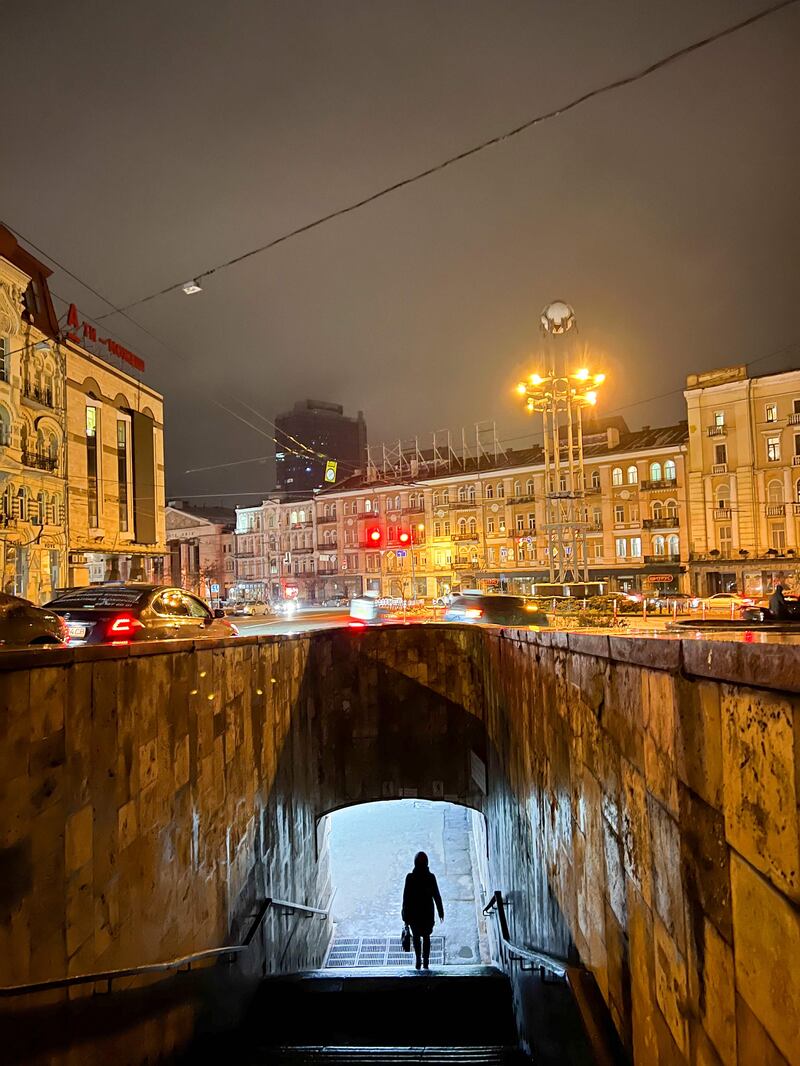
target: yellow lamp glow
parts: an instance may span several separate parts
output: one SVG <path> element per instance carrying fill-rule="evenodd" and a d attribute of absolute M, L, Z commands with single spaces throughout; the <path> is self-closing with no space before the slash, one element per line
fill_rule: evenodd
<path fill-rule="evenodd" d="M 530 383 L 537 386 L 542 384 L 543 380 L 538 374 L 532 374 L 529 379 Z"/>
<path fill-rule="evenodd" d="M 588 380 L 589 376 L 589 371 L 585 368 L 581 368 L 575 375 L 576 379 L 580 381 L 584 381 Z"/>
<path fill-rule="evenodd" d="M 601 373 L 594 376 L 594 382 L 597 386 L 601 384 L 606 380 L 606 375 Z"/>
<path fill-rule="evenodd" d="M 586 392 L 585 396 L 586 400 L 589 405 L 595 405 L 597 401 L 597 392 L 593 390 Z"/>
<path fill-rule="evenodd" d="M 530 398 L 526 405 L 528 412 L 532 412 L 534 410 L 534 406 L 533 402 Z"/>
<path fill-rule="evenodd" d="M 523 395 L 526 393 L 526 384 L 521 382 L 517 385 L 516 390 L 518 394 Z"/>

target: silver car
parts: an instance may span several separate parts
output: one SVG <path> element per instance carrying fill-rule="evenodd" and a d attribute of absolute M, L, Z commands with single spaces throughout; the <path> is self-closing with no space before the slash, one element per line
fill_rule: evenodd
<path fill-rule="evenodd" d="M 68 638 L 66 623 L 54 612 L 37 607 L 25 599 L 0 592 L 0 648 L 13 648 L 48 645 L 64 645 Z"/>

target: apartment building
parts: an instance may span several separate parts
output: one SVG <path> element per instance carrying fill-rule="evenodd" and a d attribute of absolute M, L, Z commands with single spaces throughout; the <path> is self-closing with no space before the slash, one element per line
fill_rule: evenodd
<path fill-rule="evenodd" d="M 544 462 L 540 449 L 504 453 L 493 462 L 486 458 L 455 461 L 437 475 L 375 480 L 360 473 L 302 503 L 272 501 L 259 508 L 239 509 L 237 524 L 237 573 L 239 582 L 258 568 L 261 590 L 276 598 L 288 594 L 316 602 L 336 594 L 357 595 L 370 590 L 384 596 L 435 597 L 460 588 L 475 587 L 530 593 L 538 582 L 547 581 L 549 544 L 544 532 Z M 686 424 L 631 432 L 622 419 L 611 419 L 586 432 L 584 516 L 590 577 L 618 590 L 681 588 L 688 561 L 685 452 L 688 434 Z M 274 531 L 267 547 L 257 548 L 251 526 Z"/>
<path fill-rule="evenodd" d="M 751 378 L 745 365 L 688 376 L 685 394 L 689 420 L 688 495 L 690 526 L 690 571 L 692 588 L 702 595 L 734 588 L 759 597 L 770 592 L 778 580 L 797 588 L 800 583 L 800 568 L 797 557 L 800 527 L 800 370 Z"/>
<path fill-rule="evenodd" d="M 182 500 L 169 501 L 165 513 L 168 556 L 168 566 L 165 570 L 165 578 L 175 584 L 194 592 L 214 603 L 227 597 L 229 588 L 235 583 L 234 530 L 236 515 L 234 509 L 198 505 Z"/>

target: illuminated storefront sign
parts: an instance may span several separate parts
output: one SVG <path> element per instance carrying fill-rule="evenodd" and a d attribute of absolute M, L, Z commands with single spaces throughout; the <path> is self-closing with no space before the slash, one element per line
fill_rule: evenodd
<path fill-rule="evenodd" d="M 109 337 L 105 338 L 99 337 L 96 327 L 84 320 L 80 320 L 77 309 L 75 304 L 70 304 L 67 319 L 67 325 L 69 329 L 66 335 L 68 340 L 84 347 L 96 354 L 102 354 L 97 350 L 102 347 L 108 353 L 118 358 L 141 372 L 145 371 L 145 364 L 143 360 L 113 339 Z"/>

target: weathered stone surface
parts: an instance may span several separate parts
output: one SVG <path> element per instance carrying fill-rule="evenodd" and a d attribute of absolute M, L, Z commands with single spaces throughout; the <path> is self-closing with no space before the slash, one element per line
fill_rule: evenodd
<path fill-rule="evenodd" d="M 795 700 L 754 689 L 736 689 L 724 685 L 722 692 L 724 793 L 726 837 L 730 845 L 793 899 L 800 901 L 800 825 L 798 810 L 794 716 L 797 711 Z"/>
<path fill-rule="evenodd" d="M 319 851 L 314 819 L 342 804 L 407 794 L 471 803 L 487 815 L 491 883 L 509 897 L 514 938 L 562 954 L 578 952 L 594 972 L 623 1038 L 642 1063 L 783 1062 L 793 1055 L 797 966 L 796 810 L 800 729 L 794 701 L 781 691 L 771 655 L 762 682 L 758 647 L 736 658 L 703 641 L 669 642 L 432 626 L 351 634 L 346 632 L 134 649 L 68 649 L 44 660 L 13 656 L 0 661 L 0 829 L 4 877 L 0 877 L 0 982 L 5 983 L 169 957 L 239 937 L 258 895 L 324 903 L 329 887 L 325 850 Z M 270 916 L 264 926 L 266 971 L 315 964 L 324 948 L 325 923 L 314 923 L 314 938 L 288 937 L 286 921 Z M 141 1050 L 154 1060 L 192 1027 L 192 1007 L 177 1020 L 154 1022 Z M 748 665 L 746 682 L 721 685 L 707 665 L 709 653 L 731 673 Z M 469 774 L 472 752 L 487 766 L 485 791 Z M 677 675 L 681 655 L 697 668 L 700 678 Z M 730 869 L 738 880 L 732 907 Z"/>
<path fill-rule="evenodd" d="M 731 854 L 732 901 L 736 988 L 780 1051 L 792 1063 L 800 1060 L 800 912 L 756 871 L 736 854 Z"/>

